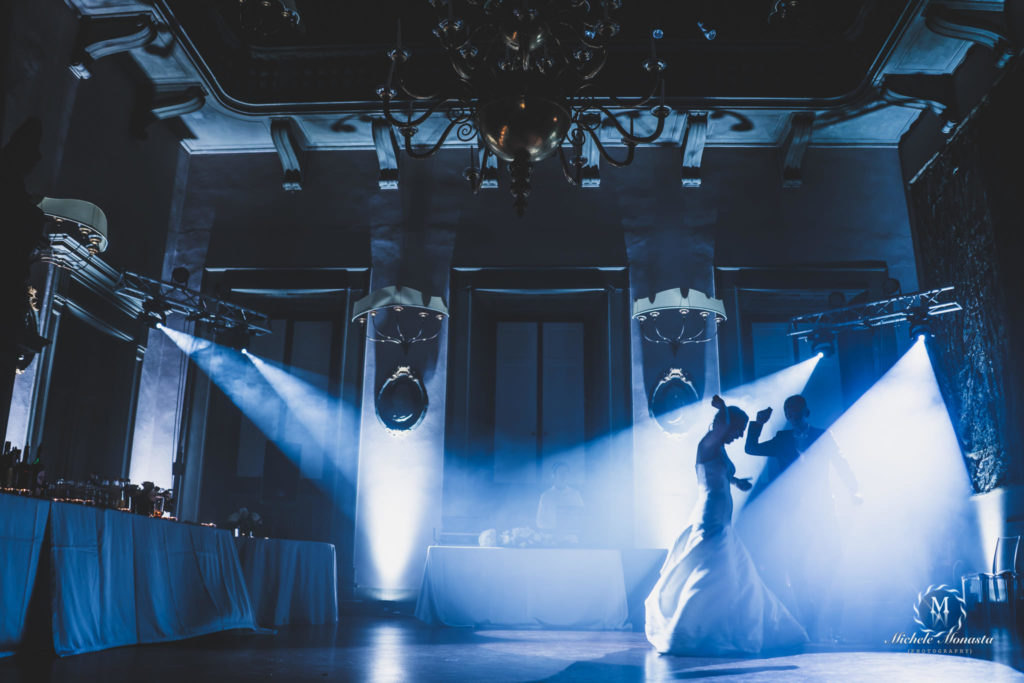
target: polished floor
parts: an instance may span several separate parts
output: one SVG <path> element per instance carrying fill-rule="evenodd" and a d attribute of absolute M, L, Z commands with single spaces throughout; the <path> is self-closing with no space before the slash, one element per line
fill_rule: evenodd
<path fill-rule="evenodd" d="M 970 657 L 888 650 L 865 651 L 852 648 L 809 646 L 803 652 L 763 658 L 706 658 L 661 656 L 652 651 L 641 632 L 521 631 L 429 628 L 402 614 L 346 615 L 340 624 L 326 627 L 286 627 L 272 634 L 233 632 L 162 645 L 123 648 L 59 659 L 47 654 L 28 654 L 0 660 L 0 680 L 4 683 L 69 683 L 135 681 L 150 683 L 198 683 L 204 681 L 363 681 L 371 683 L 414 682 L 554 681 L 559 682 L 606 681 L 623 682 L 697 680 L 732 681 L 864 681 L 869 683 L 924 681 L 987 682 L 1024 681 L 1024 675 L 1011 665 L 1020 666 L 1019 648 L 996 647 Z"/>

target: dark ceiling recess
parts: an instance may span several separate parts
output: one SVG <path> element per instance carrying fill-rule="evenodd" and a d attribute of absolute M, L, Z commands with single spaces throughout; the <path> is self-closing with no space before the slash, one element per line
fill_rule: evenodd
<path fill-rule="evenodd" d="M 608 63 L 600 78 L 599 92 L 640 96 L 634 67 L 648 52 L 650 31 L 657 28 L 665 32 L 657 51 L 672 67 L 665 73 L 668 104 L 682 107 L 692 103 L 713 104 L 715 100 L 735 104 L 800 105 L 828 108 L 856 95 L 870 78 L 876 66 L 921 0 L 803 0 L 784 15 L 773 14 L 770 0 L 655 0 L 626 3 L 616 12 L 624 31 L 610 45 Z M 435 10 L 427 0 L 395 0 L 388 2 L 339 2 L 335 0 L 269 0 L 281 20 L 277 23 L 268 15 L 243 12 L 250 0 L 158 0 L 216 88 L 236 108 L 294 112 L 330 109 L 330 105 L 364 105 L 377 108 L 376 91 L 385 81 L 390 62 L 384 54 L 394 46 L 397 22 L 401 16 L 403 46 L 412 51 L 425 87 L 449 76 L 452 69 L 431 32 L 446 4 Z M 715 40 L 708 40 L 697 24 L 715 30 Z M 454 0 L 456 9 L 465 7 L 465 0 Z"/>

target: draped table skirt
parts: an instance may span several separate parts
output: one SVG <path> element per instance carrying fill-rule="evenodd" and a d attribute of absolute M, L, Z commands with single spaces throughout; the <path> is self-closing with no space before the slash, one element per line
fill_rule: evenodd
<path fill-rule="evenodd" d="M 332 623 L 338 621 L 337 586 L 337 568 L 335 546 L 327 543 L 273 539 L 252 539 L 242 537 L 235 540 L 248 591 L 254 605 L 257 622 L 264 626 L 290 624 L 319 624 Z"/>
<path fill-rule="evenodd" d="M 54 503 L 0 494 L 0 635 L 0 655 L 12 653 L 24 642 L 30 597 L 39 580 L 48 594 L 54 652 L 62 656 L 128 645 L 177 640 L 229 629 L 256 629 L 254 612 L 232 537 L 227 531 L 71 504 Z M 50 576 L 37 576 L 47 527 L 49 531 Z"/>
<path fill-rule="evenodd" d="M 0 657 L 13 654 L 25 638 L 30 598 L 35 584 L 40 555 L 50 511 L 50 503 L 46 501 L 0 494 Z"/>
<path fill-rule="evenodd" d="M 431 546 L 428 550 L 424 576 L 416 608 L 416 617 L 425 622 L 456 626 L 613 630 L 627 628 L 627 596 L 620 554 L 617 550 L 594 549 L 528 549 Z"/>

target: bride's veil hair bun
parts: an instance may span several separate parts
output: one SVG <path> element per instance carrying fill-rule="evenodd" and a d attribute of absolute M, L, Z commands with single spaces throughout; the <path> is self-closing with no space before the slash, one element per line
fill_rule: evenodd
<path fill-rule="evenodd" d="M 733 405 L 728 405 L 725 413 L 720 411 L 715 416 L 712 427 L 721 423 L 725 418 L 726 413 L 730 422 L 737 423 L 743 423 L 744 425 L 749 421 L 749 417 L 746 412 L 737 406 Z"/>

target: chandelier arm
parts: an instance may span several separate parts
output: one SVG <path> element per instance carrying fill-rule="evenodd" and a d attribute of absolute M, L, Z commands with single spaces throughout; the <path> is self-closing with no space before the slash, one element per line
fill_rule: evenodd
<path fill-rule="evenodd" d="M 429 341 L 424 336 L 424 325 L 420 325 L 420 326 L 416 334 L 410 339 L 408 343 L 411 344 L 423 341 Z"/>
<path fill-rule="evenodd" d="M 419 341 L 426 342 L 432 341 L 440 336 L 440 331 L 441 333 L 440 327 L 437 332 L 431 336 L 429 337 L 424 337 L 419 339 Z"/>
<path fill-rule="evenodd" d="M 390 343 L 401 344 L 400 340 L 390 335 L 381 332 L 376 323 L 375 316 L 369 316 L 371 320 L 371 323 L 374 329 L 374 337 L 367 336 L 368 340 L 378 343 Z"/>
<path fill-rule="evenodd" d="M 575 69 L 576 73 L 585 81 L 589 83 L 602 71 L 607 61 L 607 51 L 603 48 L 599 48 L 600 58 L 593 62 L 593 67 L 585 71 L 579 69 Z"/>
<path fill-rule="evenodd" d="M 427 101 L 443 98 L 440 92 L 429 94 L 431 95 L 422 95 L 410 90 L 406 85 L 405 78 L 398 78 L 398 86 L 402 93 L 411 99 L 418 101 Z"/>
<path fill-rule="evenodd" d="M 647 330 L 647 321 L 643 321 L 645 322 L 641 322 L 641 331 L 643 338 L 652 343 L 665 343 L 661 341 L 650 336 Z M 655 324 L 655 331 L 657 328 Z"/>
<path fill-rule="evenodd" d="M 451 121 L 442 133 L 439 139 L 430 147 L 423 151 L 417 152 L 412 145 L 412 135 L 406 135 L 403 133 L 405 151 L 411 158 L 418 159 L 425 159 L 430 157 L 438 152 L 455 126 L 464 124 L 467 121 L 458 119 Z"/>
<path fill-rule="evenodd" d="M 655 324 L 654 328 L 657 335 L 662 342 L 667 344 L 678 343 L 679 341 L 678 337 L 675 339 L 671 339 L 664 335 L 659 327 Z"/>
<path fill-rule="evenodd" d="M 708 341 L 713 337 L 707 335 L 707 329 L 709 322 L 710 315 L 706 316 L 701 315 L 700 318 L 703 324 L 699 326 L 697 332 L 690 337 L 687 341 Z"/>
<path fill-rule="evenodd" d="M 401 121 L 395 118 L 391 111 L 390 103 L 391 97 L 384 97 L 384 115 L 391 124 L 400 129 L 406 127 L 417 126 L 426 120 L 443 106 L 451 100 L 447 99 L 440 100 L 430 107 L 420 116 L 414 119 L 411 111 L 406 121 Z"/>
<path fill-rule="evenodd" d="M 417 332 L 413 337 L 409 339 L 407 343 L 411 345 L 411 344 L 416 343 L 421 341 L 425 341 L 423 334 L 424 332 L 424 326 L 421 324 Z"/>
<path fill-rule="evenodd" d="M 702 341 L 701 337 L 705 336 L 706 330 L 707 320 L 703 319 L 705 323 L 705 326 L 699 329 L 696 333 L 685 339 L 685 343 L 689 343 L 693 342 Z"/>
<path fill-rule="evenodd" d="M 658 120 L 655 130 L 651 135 L 642 137 L 635 136 L 624 128 L 618 121 L 614 114 L 606 107 L 602 105 L 595 104 L 591 107 L 598 110 L 606 115 L 622 136 L 624 142 L 635 144 L 645 144 L 654 142 L 660 137 L 664 129 L 665 121 L 668 115 L 668 109 L 660 106 L 651 112 Z"/>
<path fill-rule="evenodd" d="M 669 343 L 672 344 L 682 344 L 686 343 L 685 330 L 685 317 L 684 315 L 683 320 L 681 327 L 679 331 Z"/>
<path fill-rule="evenodd" d="M 618 107 L 633 108 L 645 107 L 653 101 L 660 88 L 663 78 L 660 76 L 656 76 L 648 94 L 636 100 L 622 99 L 610 94 L 602 97 Z M 595 83 L 589 82 L 582 85 L 577 94 L 587 89 L 591 89 L 595 87 Z"/>
<path fill-rule="evenodd" d="M 630 165 L 633 161 L 636 144 L 625 139 L 627 150 L 627 156 L 621 161 L 613 158 L 602 144 L 598 136 L 593 130 L 587 129 L 588 134 L 590 135 L 602 157 L 612 166 L 620 168 Z"/>
<path fill-rule="evenodd" d="M 483 154 L 481 160 L 481 165 L 480 172 L 475 177 L 471 176 L 469 178 L 471 190 L 475 195 L 481 188 L 484 178 L 484 170 L 487 166 L 487 162 L 492 154 L 490 148 L 485 145 L 483 147 Z M 475 154 L 475 151 L 471 153 Z"/>
<path fill-rule="evenodd" d="M 389 343 L 398 344 L 402 343 L 398 340 L 390 337 L 372 337 L 368 336 L 367 339 L 368 340 L 375 343 Z"/>
<path fill-rule="evenodd" d="M 564 175 L 568 183 L 574 187 L 580 187 L 579 179 L 572 174 L 570 165 L 565 156 L 563 146 L 559 145 L 558 150 L 558 155 Z"/>

